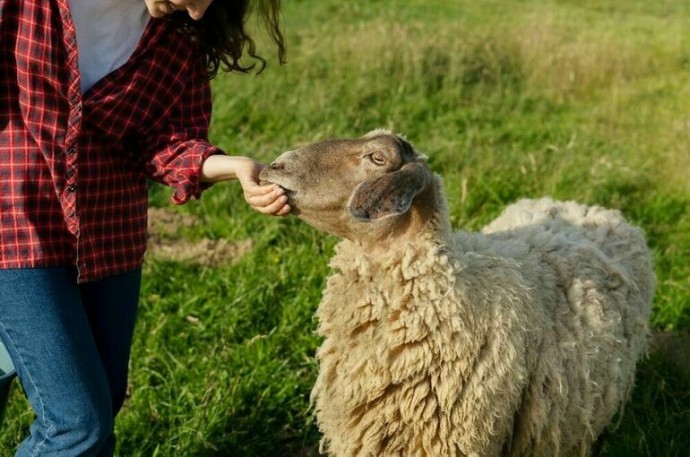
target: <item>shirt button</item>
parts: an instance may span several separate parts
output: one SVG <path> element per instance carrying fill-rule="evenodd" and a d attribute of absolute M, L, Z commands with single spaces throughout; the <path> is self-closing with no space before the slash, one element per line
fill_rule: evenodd
<path fill-rule="evenodd" d="M 77 148 L 75 145 L 71 145 L 67 147 L 66 152 L 67 155 L 72 155 L 76 153 L 77 152 Z"/>
<path fill-rule="evenodd" d="M 65 190 L 69 193 L 71 193 L 75 192 L 76 188 L 76 186 L 72 184 L 71 184 L 67 186 Z"/>

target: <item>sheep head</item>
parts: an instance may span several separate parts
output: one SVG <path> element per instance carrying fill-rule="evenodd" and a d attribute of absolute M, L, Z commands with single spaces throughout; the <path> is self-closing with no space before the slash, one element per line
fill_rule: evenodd
<path fill-rule="evenodd" d="M 317 229 L 355 241 L 361 241 L 366 244 L 379 245 L 387 239 L 406 235 L 413 236 L 431 216 L 436 205 L 435 177 L 426 164 L 425 157 L 414 149 L 405 139 L 386 130 L 375 130 L 358 139 L 333 139 L 315 143 L 283 154 L 261 172 L 261 180 L 281 185 L 286 191 L 294 214 Z"/>

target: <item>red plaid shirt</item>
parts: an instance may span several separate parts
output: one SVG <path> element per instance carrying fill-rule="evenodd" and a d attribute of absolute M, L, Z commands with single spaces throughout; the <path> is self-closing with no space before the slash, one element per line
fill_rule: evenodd
<path fill-rule="evenodd" d="M 147 206 L 147 177 L 174 187 L 173 201 L 179 204 L 200 195 L 202 188 L 199 183 L 200 165 L 209 155 L 222 152 L 206 141 L 211 109 L 210 84 L 202 75 L 204 68 L 202 56 L 187 37 L 177 31 L 168 19 L 151 20 L 135 52 L 127 63 L 98 82 L 81 96 L 75 28 L 69 13 L 68 0 L 0 0 L 0 269 L 75 265 L 79 271 L 78 281 L 84 282 L 127 271 L 141 265 L 146 245 Z"/>

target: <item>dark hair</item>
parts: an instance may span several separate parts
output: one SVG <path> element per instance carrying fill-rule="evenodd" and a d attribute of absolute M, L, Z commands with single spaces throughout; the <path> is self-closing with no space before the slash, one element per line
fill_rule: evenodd
<path fill-rule="evenodd" d="M 221 70 L 247 73 L 256 67 L 256 62 L 246 65 L 240 61 L 245 52 L 260 63 L 259 74 L 266 66 L 266 60 L 257 54 L 254 40 L 247 33 L 245 26 L 247 18 L 254 9 L 264 23 L 270 37 L 278 47 L 278 57 L 281 64 L 285 63 L 286 48 L 279 21 L 281 0 L 213 0 L 201 20 L 195 21 L 184 11 L 178 11 L 172 15 L 172 19 L 181 26 L 182 31 L 189 34 L 191 39 L 199 43 L 202 51 L 206 55 L 207 75 L 211 79 Z"/>

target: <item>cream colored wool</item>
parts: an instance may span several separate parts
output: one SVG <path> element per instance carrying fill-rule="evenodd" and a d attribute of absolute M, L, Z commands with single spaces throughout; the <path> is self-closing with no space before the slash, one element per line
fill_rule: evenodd
<path fill-rule="evenodd" d="M 312 394 L 318 425 L 323 434 L 322 452 L 339 457 L 370 456 L 382 457 L 537 456 L 589 456 L 594 442 L 623 406 L 633 386 L 636 362 L 645 354 L 648 338 L 648 321 L 653 285 L 650 257 L 642 231 L 627 224 L 618 211 L 544 199 L 518 201 L 480 233 L 452 232 L 439 176 L 431 175 L 432 215 L 416 233 L 377 251 L 354 236 L 340 242 L 330 263 L 332 270 L 317 312 L 323 342 L 317 354 L 320 369 Z"/>

